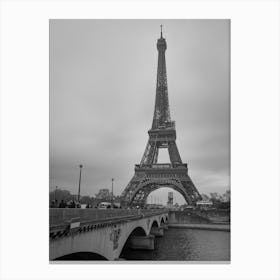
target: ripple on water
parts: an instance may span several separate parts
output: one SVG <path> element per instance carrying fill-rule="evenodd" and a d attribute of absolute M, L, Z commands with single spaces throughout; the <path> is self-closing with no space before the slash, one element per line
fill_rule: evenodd
<path fill-rule="evenodd" d="M 130 260 L 159 260 L 182 261 L 182 260 L 189 261 L 230 261 L 230 232 L 205 230 L 189 229 L 180 229 L 170 228 L 164 232 L 164 237 L 157 237 L 155 240 L 155 249 L 152 251 L 127 249 L 122 253 L 121 257 Z"/>

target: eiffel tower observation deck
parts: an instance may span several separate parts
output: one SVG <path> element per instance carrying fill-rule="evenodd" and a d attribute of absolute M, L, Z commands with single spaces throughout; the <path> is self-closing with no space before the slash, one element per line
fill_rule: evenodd
<path fill-rule="evenodd" d="M 146 202 L 148 195 L 153 191 L 159 188 L 166 187 L 172 188 L 182 194 L 186 201 L 190 205 L 194 205 L 201 197 L 190 177 L 188 173 L 188 165 L 182 162 L 176 143 L 176 135 L 175 122 L 171 120 L 169 105 L 166 66 L 165 54 L 167 47 L 166 41 L 162 34 L 162 25 L 160 37 L 157 41 L 158 59 L 156 93 L 154 112 L 152 124 L 152 128 L 148 132 L 149 138 L 142 158 L 140 164 L 135 164 L 135 174 L 125 189 L 122 194 L 122 200 L 124 204 L 128 206 L 136 205 L 143 206 Z M 158 159 L 159 149 L 168 149 L 170 163 L 162 164 L 158 164 Z"/>

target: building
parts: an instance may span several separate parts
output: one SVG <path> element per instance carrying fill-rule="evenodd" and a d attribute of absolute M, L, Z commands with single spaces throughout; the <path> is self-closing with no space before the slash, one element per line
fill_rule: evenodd
<path fill-rule="evenodd" d="M 109 190 L 110 189 L 105 188 L 104 189 L 100 189 L 98 194 L 95 195 L 96 199 L 105 200 L 110 200 L 112 196 Z"/>
<path fill-rule="evenodd" d="M 209 196 L 205 194 L 201 193 L 203 194 L 201 194 L 202 200 L 207 200 L 205 201 L 209 200 Z"/>
<path fill-rule="evenodd" d="M 167 204 L 172 205 L 173 205 L 173 192 L 168 192 L 168 199 Z"/>
<path fill-rule="evenodd" d="M 223 202 L 229 202 L 230 200 L 230 190 L 228 190 L 223 194 L 222 198 L 223 196 Z"/>
<path fill-rule="evenodd" d="M 168 195 L 167 208 L 172 209 L 176 208 L 175 207 L 173 203 L 174 203 L 173 192 L 168 192 Z"/>
<path fill-rule="evenodd" d="M 210 193 L 210 195 L 211 199 L 216 200 L 220 199 L 219 198 L 219 194 L 215 192 L 214 193 Z"/>
<path fill-rule="evenodd" d="M 213 207 L 213 202 L 208 200 L 200 200 L 202 201 L 197 201 L 196 204 L 197 207 L 205 209 L 205 208 L 209 208 Z"/>

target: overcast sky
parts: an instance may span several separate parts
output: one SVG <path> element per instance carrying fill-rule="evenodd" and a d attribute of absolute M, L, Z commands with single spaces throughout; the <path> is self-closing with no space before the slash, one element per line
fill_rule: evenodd
<path fill-rule="evenodd" d="M 77 194 L 79 174 L 79 164 L 83 164 L 81 195 L 95 195 L 100 188 L 111 188 L 111 178 L 115 178 L 114 193 L 120 194 L 134 174 L 134 164 L 140 163 L 148 138 L 147 130 L 151 129 L 155 97 L 157 58 L 156 42 L 160 35 L 160 24 L 163 24 L 163 36 L 167 41 L 166 61 L 171 119 L 176 121 L 177 144 L 182 160 L 189 165 L 189 174 L 200 193 L 218 192 L 223 193 L 229 188 L 230 146 L 230 24 L 229 20 L 50 20 L 50 191 L 56 186 Z M 162 189 L 152 193 L 153 199 L 165 203 L 169 189 Z M 175 202 L 183 203 L 182 196 L 174 191 Z M 163 152 L 159 157 L 160 161 L 166 162 L 168 154 Z"/>

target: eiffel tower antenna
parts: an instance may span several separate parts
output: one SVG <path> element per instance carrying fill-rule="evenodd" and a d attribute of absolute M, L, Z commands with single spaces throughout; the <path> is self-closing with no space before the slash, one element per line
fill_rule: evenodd
<path fill-rule="evenodd" d="M 142 158 L 140 164 L 135 164 L 135 174 L 121 195 L 124 205 L 137 205 L 142 206 L 146 203 L 148 195 L 155 190 L 164 187 L 169 187 L 177 191 L 182 194 L 188 204 L 194 205 L 197 200 L 202 200 L 200 195 L 188 174 L 188 165 L 182 162 L 176 143 L 176 135 L 175 122 L 171 120 L 169 105 L 165 53 L 167 48 L 166 39 L 162 37 L 162 25 L 160 25 L 161 31 L 160 37 L 157 41 L 158 60 L 155 103 L 152 126 L 148 132 L 149 138 Z M 159 150 L 164 148 L 168 149 L 170 163 L 162 164 L 158 164 L 158 156 Z M 151 196 L 151 201 L 157 201 L 157 197 L 153 200 Z"/>

